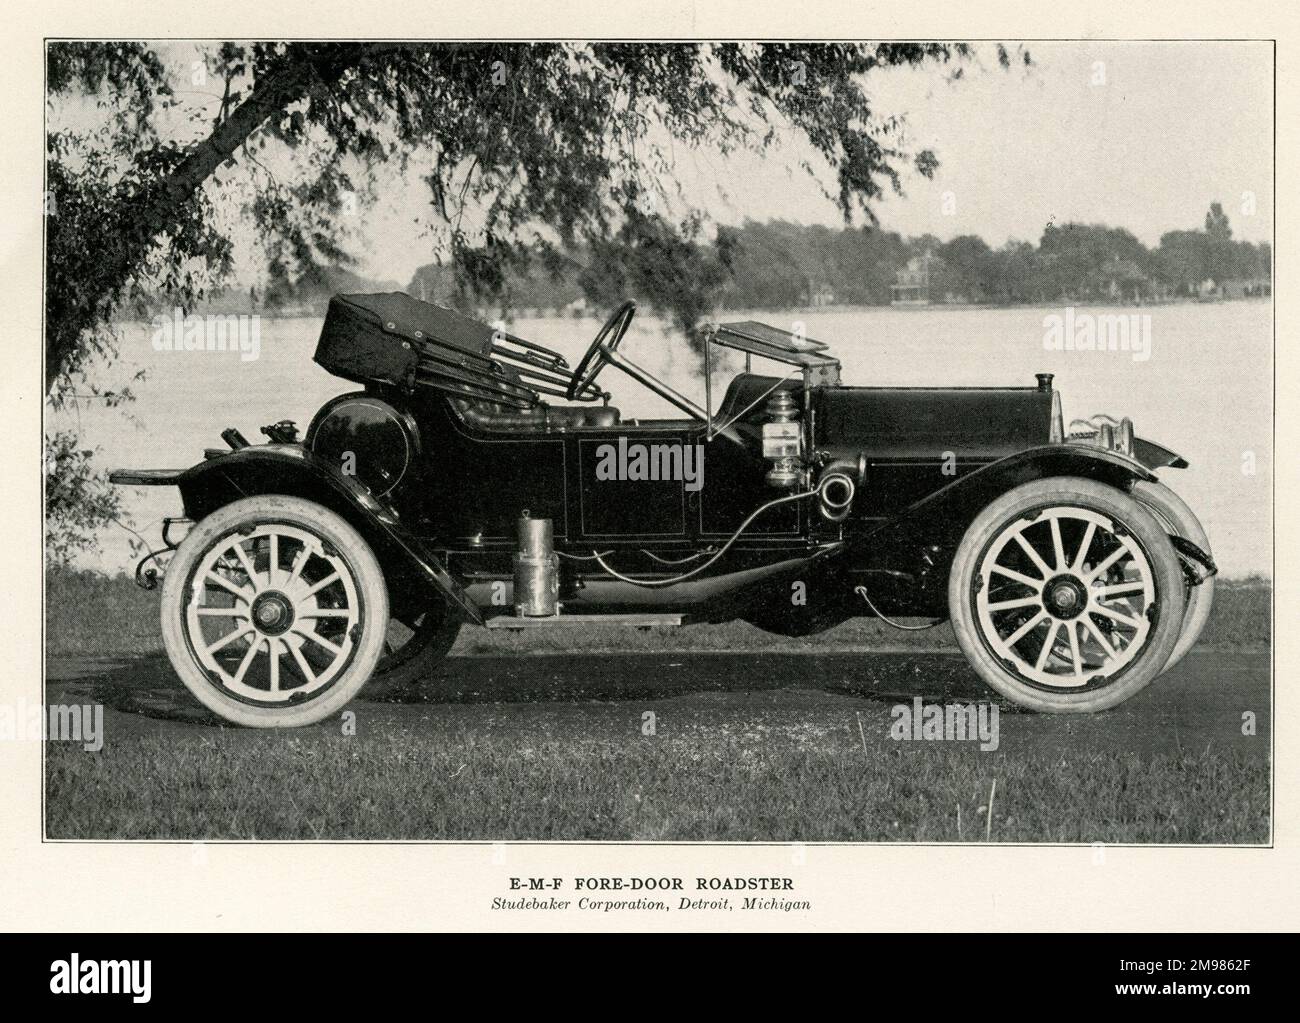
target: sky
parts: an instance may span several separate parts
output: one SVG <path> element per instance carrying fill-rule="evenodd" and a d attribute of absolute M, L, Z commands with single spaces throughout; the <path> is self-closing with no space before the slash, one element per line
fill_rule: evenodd
<path fill-rule="evenodd" d="M 902 197 L 889 194 L 874 207 L 882 228 L 911 236 L 930 232 L 942 239 L 975 233 L 996 247 L 1013 238 L 1036 243 L 1047 223 L 1092 222 L 1126 228 L 1151 247 L 1166 230 L 1200 228 L 1210 202 L 1221 201 L 1238 238 L 1256 242 L 1272 240 L 1273 54 L 1271 42 L 1086 42 L 1025 44 L 1035 63 L 1000 69 L 990 44 L 977 44 L 978 57 L 956 82 L 937 64 L 872 72 L 867 90 L 878 116 L 904 115 L 907 147 L 934 150 L 941 165 L 931 181 L 905 167 Z M 789 134 L 781 145 L 761 156 L 675 148 L 676 176 L 688 203 L 705 212 L 715 225 L 774 219 L 840 226 L 842 215 L 797 165 L 813 151 Z M 353 252 L 365 276 L 404 283 L 435 254 L 420 225 L 431 217 L 427 188 L 413 169 L 404 178 L 396 170 L 380 176 L 381 206 L 359 218 Z M 216 81 L 191 86 L 194 61 L 202 52 L 196 44 L 170 43 L 159 48 L 205 131 L 218 102 Z M 250 231 L 231 231 L 244 253 L 239 266 L 260 266 Z M 97 116 L 92 104 L 61 116 L 84 124 Z M 833 190 L 829 171 L 822 179 Z"/>
<path fill-rule="evenodd" d="M 1271 43 L 1027 43 L 1034 65 L 1001 70 L 989 49 L 954 83 L 937 66 L 888 70 L 870 78 L 869 94 L 878 114 L 905 114 L 910 149 L 932 148 L 941 164 L 932 180 L 906 172 L 903 198 L 891 194 L 875 208 L 882 227 L 910 236 L 929 232 L 943 239 L 975 233 L 996 247 L 1012 238 L 1037 242 L 1047 223 L 1098 222 L 1126 228 L 1151 247 L 1166 230 L 1199 228 L 1211 201 L 1222 202 L 1238 239 L 1269 242 L 1272 229 L 1273 96 Z M 809 151 L 790 142 L 763 157 L 743 153 L 724 159 L 717 154 L 677 149 L 679 181 L 689 200 L 720 224 L 773 219 L 840 226 L 843 217 L 797 164 Z M 422 189 L 394 187 L 388 194 L 400 197 L 378 215 L 361 260 L 371 275 L 405 280 L 424 259 L 418 248 L 398 252 L 380 242 L 410 234 L 412 221 L 426 212 Z"/>
<path fill-rule="evenodd" d="M 881 109 L 905 113 L 913 147 L 934 149 L 942 165 L 931 182 L 913 173 L 905 183 L 906 199 L 889 198 L 876 211 L 885 227 L 907 234 L 980 234 L 993 244 L 1015 237 L 1035 241 L 1046 223 L 1073 220 L 1121 223 L 1147 244 L 1155 244 L 1165 230 L 1199 225 L 1211 200 L 1223 201 L 1239 235 L 1255 241 L 1269 239 L 1272 210 L 1272 47 L 1260 44 L 1074 44 L 1026 44 L 1036 64 L 1030 68 L 972 70 L 959 81 L 948 82 L 929 69 L 909 69 L 880 76 L 871 94 Z M 797 177 L 789 180 L 758 163 L 733 180 L 733 217 L 758 206 L 788 219 L 836 223 L 836 212 Z M 1243 192 L 1255 192 L 1257 209 L 1250 219 L 1237 212 Z M 956 212 L 944 213 L 943 194 L 951 191 Z"/>

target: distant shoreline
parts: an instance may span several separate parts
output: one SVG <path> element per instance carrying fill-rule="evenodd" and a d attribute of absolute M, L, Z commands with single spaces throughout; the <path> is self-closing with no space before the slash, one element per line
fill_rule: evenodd
<path fill-rule="evenodd" d="M 720 320 L 736 315 L 763 315 L 858 314 L 877 311 L 895 311 L 905 314 L 936 311 L 955 312 L 1049 309 L 1054 310 L 1066 307 L 1136 311 L 1182 305 L 1191 306 L 1258 303 L 1272 303 L 1272 295 L 1202 301 L 1187 297 L 1137 303 L 1107 303 L 1073 300 L 1025 303 L 935 303 L 919 305 L 865 304 L 846 304 L 714 310 L 709 318 Z M 601 313 L 597 310 L 589 310 L 578 315 L 549 312 L 538 315 L 534 308 L 510 311 L 504 318 L 507 323 L 523 320 L 565 320 L 600 319 Z M 324 310 L 279 310 L 253 309 L 251 314 L 270 320 L 324 319 Z M 194 315 L 250 315 L 250 310 L 215 307 L 194 311 Z M 152 324 L 152 319 L 118 318 L 117 324 L 148 326 Z M 483 320 L 500 318 L 500 311 L 486 311 L 472 314 Z"/>

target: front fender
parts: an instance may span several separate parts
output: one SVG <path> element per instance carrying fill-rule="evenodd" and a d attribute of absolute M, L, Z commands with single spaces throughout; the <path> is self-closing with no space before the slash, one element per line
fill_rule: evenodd
<path fill-rule="evenodd" d="M 1138 481 L 1155 481 L 1156 477 L 1147 467 L 1132 459 L 1109 450 L 1084 445 L 1050 444 L 1026 449 L 980 467 L 912 504 L 892 518 L 878 524 L 860 539 L 875 537 L 883 531 L 903 528 L 937 537 L 943 534 L 960 535 L 979 512 L 1001 494 L 1026 482 L 1054 476 L 1077 476 L 1095 480 L 1127 491 Z"/>
<path fill-rule="evenodd" d="M 1187 468 L 1189 464 L 1185 458 L 1155 442 L 1139 437 L 1135 437 L 1133 456 L 1146 467 L 1153 470 L 1167 467 L 1180 469 Z"/>
<path fill-rule="evenodd" d="M 430 587 L 442 595 L 463 620 L 484 624 L 481 613 L 435 555 L 401 523 L 395 510 L 356 479 L 345 474 L 297 444 L 266 444 L 246 447 L 220 454 L 174 475 L 170 481 L 179 487 L 187 515 L 196 521 L 234 500 L 260 494 L 281 494 L 313 500 L 345 518 L 371 546 L 383 566 L 395 607 L 419 605 L 421 588 Z"/>

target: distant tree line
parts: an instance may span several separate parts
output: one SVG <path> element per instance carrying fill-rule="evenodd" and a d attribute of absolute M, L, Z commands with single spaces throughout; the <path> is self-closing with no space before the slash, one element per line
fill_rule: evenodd
<path fill-rule="evenodd" d="M 1009 304 L 1067 300 L 1151 301 L 1199 294 L 1209 282 L 1268 280 L 1271 274 L 1271 246 L 1233 240 L 1230 224 L 1219 203 L 1213 203 L 1206 217 L 1204 229 L 1167 231 L 1155 249 L 1146 248 L 1129 230 L 1098 224 L 1048 224 L 1037 244 L 1012 239 L 996 250 L 977 235 L 959 235 L 945 242 L 931 235 L 910 238 L 868 227 L 839 230 L 779 222 L 719 230 L 718 247 L 730 272 L 721 294 L 721 305 L 733 308 L 764 308 L 812 304 L 883 304 L 891 301 L 891 289 L 909 269 L 925 271 L 930 300 Z"/>
<path fill-rule="evenodd" d="M 273 312 L 324 311 L 331 297 L 336 294 L 396 291 L 402 287 L 395 281 L 379 281 L 368 279 L 345 267 L 309 267 L 297 277 L 291 277 L 277 264 L 259 295 L 256 289 L 251 293 L 252 300 L 262 308 Z"/>
<path fill-rule="evenodd" d="M 769 309 L 825 304 L 878 305 L 891 303 L 891 288 L 910 273 L 922 272 L 930 302 L 1010 304 L 1068 301 L 1141 302 L 1197 296 L 1228 281 L 1267 282 L 1271 274 L 1271 246 L 1235 240 L 1221 204 L 1213 203 L 1201 229 L 1167 231 L 1155 248 L 1147 248 L 1129 230 L 1098 224 L 1048 224 L 1037 244 L 1013 239 L 995 250 L 978 235 L 960 235 L 946 241 L 929 234 L 911 238 L 870 226 L 839 229 L 780 221 L 719 227 L 712 243 L 655 228 L 655 217 L 632 223 L 614 239 L 521 273 L 507 273 L 500 284 L 502 308 L 558 313 L 586 306 L 611 307 L 624 296 L 655 300 L 674 288 L 688 290 L 693 300 L 682 320 L 712 308 Z M 429 265 L 416 272 L 407 290 L 418 297 L 474 307 L 477 299 L 459 285 L 455 267 Z"/>

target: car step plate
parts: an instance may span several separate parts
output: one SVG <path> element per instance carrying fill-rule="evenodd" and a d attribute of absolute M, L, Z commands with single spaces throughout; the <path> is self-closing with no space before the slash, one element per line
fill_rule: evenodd
<path fill-rule="evenodd" d="M 627 625 L 637 627 L 654 627 L 658 626 L 681 627 L 683 614 L 656 613 L 652 614 L 563 614 L 541 617 L 520 617 L 503 615 L 487 619 L 486 628 L 500 630 L 518 630 L 565 625 Z"/>

